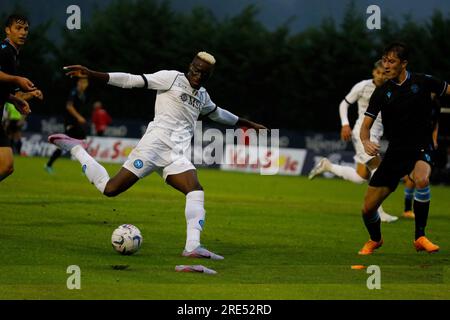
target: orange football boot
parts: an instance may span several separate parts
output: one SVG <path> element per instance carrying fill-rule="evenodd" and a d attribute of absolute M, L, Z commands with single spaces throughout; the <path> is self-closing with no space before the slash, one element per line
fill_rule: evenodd
<path fill-rule="evenodd" d="M 417 251 L 426 251 L 429 253 L 433 253 L 439 251 L 440 247 L 434 244 L 424 236 L 420 237 L 414 241 L 414 247 L 415 247 Z"/>
<path fill-rule="evenodd" d="M 413 211 L 409 210 L 410 211 L 406 211 L 403 213 L 403 217 L 406 218 L 411 219 L 415 219 L 415 215 Z"/>
<path fill-rule="evenodd" d="M 360 255 L 369 255 L 373 253 L 374 251 L 375 250 L 382 246 L 383 242 L 382 238 L 379 242 L 374 241 L 372 240 L 368 240 L 370 241 L 366 242 L 362 249 L 357 253 Z"/>

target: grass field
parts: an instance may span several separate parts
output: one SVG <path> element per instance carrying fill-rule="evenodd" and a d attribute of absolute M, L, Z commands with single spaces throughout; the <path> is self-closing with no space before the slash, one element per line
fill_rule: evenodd
<path fill-rule="evenodd" d="M 261 176 L 199 169 L 199 178 L 206 192 L 207 222 L 202 237 L 204 246 L 226 257 L 222 262 L 181 258 L 185 237 L 184 196 L 163 183 L 157 174 L 151 175 L 117 198 L 105 198 L 82 176 L 79 164 L 64 158 L 55 164 L 56 175 L 48 175 L 43 169 L 45 158 L 16 158 L 14 175 L 0 183 L 0 253 L 0 299 L 450 299 L 450 205 L 449 188 L 435 186 L 431 189 L 433 197 L 427 235 L 442 248 L 438 254 L 416 253 L 412 246 L 414 222 L 402 219 L 395 223 L 382 225 L 385 244 L 373 256 L 360 257 L 356 253 L 368 238 L 359 213 L 366 187 L 338 180 L 319 179 L 310 181 L 303 177 Z M 110 238 L 113 230 L 122 223 L 131 223 L 139 227 L 145 239 L 141 250 L 134 256 L 121 256 L 111 249 Z M 351 270 L 350 265 L 378 265 L 381 269 L 381 290 L 369 290 L 366 285 L 368 275 L 365 270 Z M 173 269 L 180 264 L 202 264 L 218 271 L 217 275 L 177 273 Z M 384 205 L 386 212 L 401 215 L 403 187 L 399 187 Z M 68 265 L 78 265 L 81 269 L 81 290 L 67 290 Z M 120 166 L 105 165 L 110 174 L 114 174 Z M 114 270 L 113 265 L 129 265 L 126 270 Z"/>

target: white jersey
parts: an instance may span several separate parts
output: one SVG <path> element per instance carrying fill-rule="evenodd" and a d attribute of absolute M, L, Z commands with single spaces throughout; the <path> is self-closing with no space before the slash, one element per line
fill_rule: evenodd
<path fill-rule="evenodd" d="M 358 118 L 353 129 L 355 131 L 359 133 L 363 120 L 365 116 L 364 114 L 366 111 L 371 97 L 376 88 L 376 87 L 372 79 L 364 80 L 358 83 L 352 88 L 350 92 L 345 98 L 346 102 L 350 104 L 358 103 Z M 371 130 L 371 134 L 381 137 L 383 133 L 383 127 L 380 113 L 376 119 L 373 125 Z"/>
<path fill-rule="evenodd" d="M 165 70 L 150 74 L 145 74 L 148 89 L 158 90 L 155 103 L 155 116 L 148 129 L 158 128 L 157 132 L 171 139 L 171 142 L 183 143 L 192 138 L 195 129 L 195 125 L 199 115 L 204 115 L 216 110 L 216 105 L 211 99 L 205 88 L 202 87 L 198 90 L 191 87 L 189 82 L 183 73 L 176 71 L 170 71 Z"/>

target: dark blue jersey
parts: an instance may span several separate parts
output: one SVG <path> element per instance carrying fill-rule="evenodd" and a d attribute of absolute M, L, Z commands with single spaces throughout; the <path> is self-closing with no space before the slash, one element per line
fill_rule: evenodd
<path fill-rule="evenodd" d="M 1 71 L 9 75 L 17 75 L 18 61 L 18 53 L 17 49 L 6 39 L 0 43 L 0 71 Z M 0 111 L 3 111 L 3 107 L 10 94 L 14 94 L 17 89 L 15 85 L 8 83 L 0 82 Z"/>
<path fill-rule="evenodd" d="M 444 81 L 438 79 L 428 75 L 411 73 L 408 72 L 407 77 L 403 83 L 399 84 L 392 81 L 388 81 L 380 87 L 375 90 L 371 98 L 365 115 L 376 119 L 377 115 L 381 112 L 382 120 L 384 128 L 384 133 L 389 142 L 389 146 L 397 148 L 410 147 L 424 147 L 430 145 L 433 128 L 433 117 L 435 117 L 435 104 L 432 100 L 431 93 L 435 93 L 439 97 L 444 95 L 447 89 L 448 84 Z"/>

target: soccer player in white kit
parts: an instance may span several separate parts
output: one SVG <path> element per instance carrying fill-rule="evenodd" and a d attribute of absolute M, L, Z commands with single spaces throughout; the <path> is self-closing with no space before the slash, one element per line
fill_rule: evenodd
<path fill-rule="evenodd" d="M 341 133 L 341 139 L 345 141 L 352 140 L 356 154 L 355 153 L 354 159 L 356 163 L 356 169 L 348 166 L 343 166 L 331 163 L 327 158 L 322 158 L 311 171 L 308 179 L 312 179 L 318 175 L 326 172 L 330 172 L 346 180 L 359 184 L 367 182 L 380 164 L 381 160 L 380 156 L 369 156 L 365 151 L 360 138 L 360 129 L 365 116 L 364 114 L 369 104 L 370 98 L 376 87 L 381 86 L 385 81 L 384 70 L 381 59 L 374 64 L 372 73 L 373 79 L 364 80 L 356 84 L 342 102 L 339 107 L 339 112 L 342 126 Z M 378 145 L 383 134 L 383 127 L 380 114 L 375 121 L 371 129 L 371 137 Z M 349 124 L 348 115 L 348 110 L 349 106 L 357 102 L 358 104 L 358 118 L 352 130 Z M 398 220 L 398 217 L 387 214 L 380 205 L 379 214 L 382 222 L 392 222 Z"/>
<path fill-rule="evenodd" d="M 187 225 L 187 240 L 182 256 L 220 260 L 224 258 L 208 250 L 200 245 L 200 236 L 205 220 L 204 197 L 204 191 L 198 180 L 196 170 L 191 162 L 185 155 L 185 151 L 189 148 L 197 120 L 200 115 L 204 115 L 217 122 L 228 125 L 244 126 L 258 130 L 267 128 L 261 125 L 239 117 L 217 106 L 211 99 L 203 85 L 210 77 L 216 61 L 213 56 L 205 52 L 199 52 L 194 58 L 186 74 L 176 71 L 169 71 L 165 70 L 150 74 L 135 75 L 124 73 L 105 73 L 93 71 L 83 66 L 77 65 L 65 67 L 71 77 L 87 77 L 99 80 L 110 85 L 125 88 L 144 88 L 157 90 L 154 119 L 149 125 L 146 132 L 132 152 L 116 176 L 110 178 L 106 170 L 85 151 L 82 141 L 74 139 L 62 134 L 50 135 L 48 141 L 65 150 L 70 150 L 71 154 L 81 163 L 82 168 L 90 182 L 103 194 L 109 197 L 116 196 L 129 188 L 140 179 L 155 171 L 162 176 L 166 183 L 185 194 L 186 198 L 185 214 Z"/>

